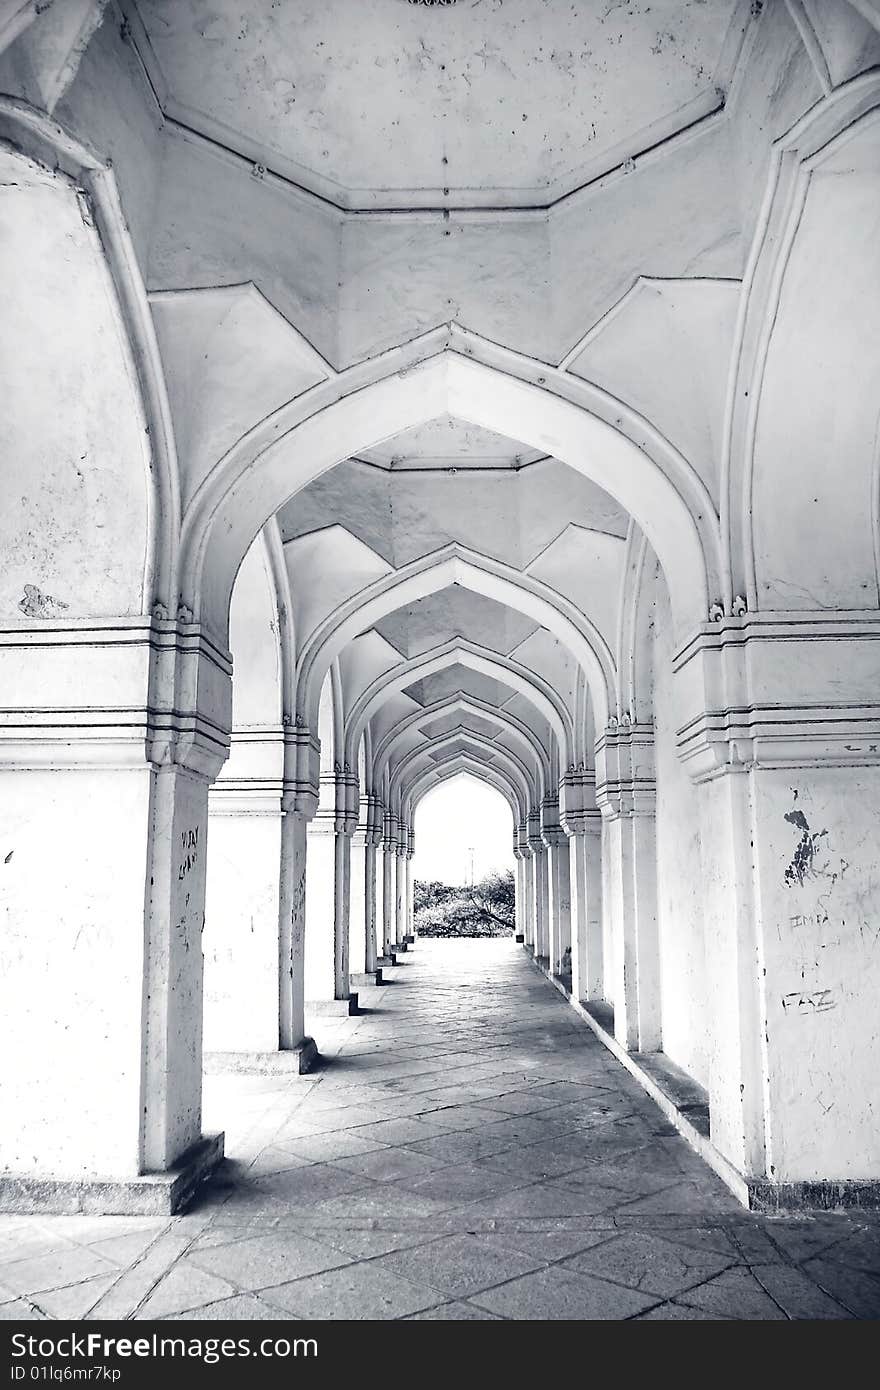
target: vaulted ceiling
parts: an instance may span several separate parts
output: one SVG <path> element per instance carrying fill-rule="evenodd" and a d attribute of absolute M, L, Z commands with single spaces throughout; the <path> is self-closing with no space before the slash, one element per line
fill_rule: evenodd
<path fill-rule="evenodd" d="M 404 0 L 246 0 L 129 0 L 127 8 L 166 114 L 345 208 L 544 206 L 721 107 L 750 7 L 732 0 L 469 0 L 443 5 L 412 4 Z"/>

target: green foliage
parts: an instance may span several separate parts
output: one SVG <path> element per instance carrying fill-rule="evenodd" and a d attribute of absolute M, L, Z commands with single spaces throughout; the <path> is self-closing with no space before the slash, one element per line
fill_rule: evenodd
<path fill-rule="evenodd" d="M 415 926 L 419 935 L 433 937 L 491 937 L 509 935 L 514 931 L 514 909 L 515 891 L 514 876 L 511 871 L 494 871 L 474 885 L 454 886 L 435 881 L 429 883 L 416 880 L 414 884 L 414 910 Z"/>

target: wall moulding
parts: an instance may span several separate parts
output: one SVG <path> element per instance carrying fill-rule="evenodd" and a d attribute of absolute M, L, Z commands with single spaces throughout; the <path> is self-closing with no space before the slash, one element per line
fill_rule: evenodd
<path fill-rule="evenodd" d="M 105 619 L 61 620 L 27 627 L 20 623 L 0 628 L 0 670 L 4 687 L 16 693 L 17 704 L 0 710 L 0 763 L 9 766 L 133 766 L 149 761 L 157 765 L 179 764 L 214 778 L 228 755 L 231 714 L 232 657 L 192 624 L 133 617 L 109 623 Z M 46 705 L 46 691 L 57 691 L 58 704 Z"/>
<path fill-rule="evenodd" d="M 677 753 L 698 783 L 728 770 L 755 764 L 767 767 L 866 766 L 880 761 L 880 612 L 862 610 L 850 612 L 751 613 L 703 627 L 674 657 L 673 673 L 682 693 L 682 707 L 694 712 L 676 731 Z"/>

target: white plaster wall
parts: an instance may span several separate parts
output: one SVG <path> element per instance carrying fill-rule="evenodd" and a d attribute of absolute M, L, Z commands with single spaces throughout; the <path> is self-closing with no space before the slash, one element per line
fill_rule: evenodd
<path fill-rule="evenodd" d="M 176 132 L 167 132 L 149 275 L 149 289 L 192 288 L 254 281 L 266 298 L 329 360 L 335 362 L 337 330 L 336 318 L 340 236 L 338 214 L 295 196 L 274 181 L 254 179 L 248 163 Z"/>
<path fill-rule="evenodd" d="M 757 593 L 762 608 L 872 607 L 877 605 L 875 486 L 878 428 L 877 380 L 880 375 L 880 344 L 875 313 L 865 309 L 880 302 L 880 120 L 873 119 L 812 177 L 806 205 L 787 269 L 764 376 L 754 455 L 753 515 Z"/>
<path fill-rule="evenodd" d="M 0 148 L 0 378 L 3 382 L 3 407 L 0 419 L 0 615 L 46 618 L 137 614 L 142 611 L 147 553 L 149 448 L 137 382 L 118 306 L 97 235 L 72 187 L 26 160 Z"/>
<path fill-rule="evenodd" d="M 705 976 L 700 829 L 698 791 L 676 755 L 675 732 L 683 721 L 678 712 L 672 678 L 673 642 L 671 612 L 662 578 L 654 581 L 653 659 L 654 663 L 657 883 L 662 1047 L 665 1053 L 704 1086 L 708 1084 L 710 1020 Z"/>
<path fill-rule="evenodd" d="M 637 161 L 634 172 L 614 174 L 556 211 L 550 226 L 558 361 L 630 288 L 637 275 L 666 276 L 698 275 L 739 278 L 745 256 L 736 186 L 729 174 L 730 149 L 728 124 L 716 121 L 669 147 L 662 157 Z"/>
<path fill-rule="evenodd" d="M 760 1031 L 766 1033 L 769 1062 L 768 1097 L 771 1117 L 768 1151 L 770 1175 L 778 1180 L 861 1177 L 880 1173 L 880 1070 L 877 1065 L 877 1000 L 880 995 L 880 890 L 876 809 L 880 795 L 880 769 L 816 769 L 794 772 L 768 771 L 755 775 L 754 804 L 763 993 Z"/>
<path fill-rule="evenodd" d="M 124 773 L 110 770 L 0 772 L 0 1114 L 0 1170 L 67 1177 L 133 1175 L 138 1172 L 142 1093 L 144 938 L 144 872 L 150 808 L 150 772 L 147 766 Z"/>
<path fill-rule="evenodd" d="M 204 1047 L 206 1051 L 273 1051 L 278 1048 L 279 970 L 279 892 L 281 840 L 281 815 L 210 815 L 210 854 L 206 898 L 204 1020 Z"/>
<path fill-rule="evenodd" d="M 348 220 L 343 229 L 340 310 L 340 365 L 347 365 L 408 339 L 440 323 L 454 320 L 491 339 L 544 359 L 552 355 L 553 323 L 546 309 L 551 300 L 548 220 L 540 217 L 516 224 L 488 217 L 463 220 L 453 214 L 448 218 Z"/>

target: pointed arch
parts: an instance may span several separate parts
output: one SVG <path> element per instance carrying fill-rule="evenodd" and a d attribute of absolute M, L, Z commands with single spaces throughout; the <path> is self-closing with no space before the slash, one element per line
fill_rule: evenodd
<path fill-rule="evenodd" d="M 346 761 L 351 765 L 366 723 L 390 694 L 451 665 L 459 664 L 507 685 L 530 701 L 550 726 L 557 741 L 557 759 L 568 767 L 574 742 L 571 716 L 556 692 L 543 678 L 514 660 L 472 643 L 460 641 L 449 643 L 393 667 L 376 678 L 361 695 L 349 712 L 346 734 Z M 553 774 L 558 775 L 559 768 L 554 768 Z"/>
<path fill-rule="evenodd" d="M 394 435 L 447 414 L 512 437 L 553 456 L 590 478 L 638 519 L 664 565 L 679 629 L 686 633 L 706 619 L 710 598 L 721 592 L 720 541 L 717 515 L 705 485 L 684 457 L 642 416 L 600 388 L 450 324 L 347 370 L 305 392 L 255 426 L 212 469 L 196 493 L 184 517 L 182 591 L 202 622 L 220 637 L 225 629 L 231 578 L 240 557 L 258 527 L 309 482 L 339 462 Z"/>
<path fill-rule="evenodd" d="M 473 714 L 496 721 L 507 732 L 517 737 L 521 747 L 528 749 L 534 758 L 538 772 L 538 799 L 542 801 L 549 788 L 549 758 L 546 750 L 530 727 L 506 709 L 500 709 L 474 696 L 456 693 L 419 709 L 394 727 L 377 746 L 373 767 L 378 770 L 389 764 L 397 743 L 410 732 L 426 722 L 453 711 Z"/>
<path fill-rule="evenodd" d="M 614 657 L 598 630 L 575 605 L 547 585 L 498 561 L 453 543 L 414 561 L 392 574 L 383 576 L 343 604 L 312 634 L 299 663 L 297 694 L 298 709 L 308 727 L 313 723 L 316 698 L 325 670 L 348 642 L 394 610 L 455 584 L 521 612 L 552 633 L 569 650 L 587 679 L 597 727 L 604 728 L 617 698 Z"/>

